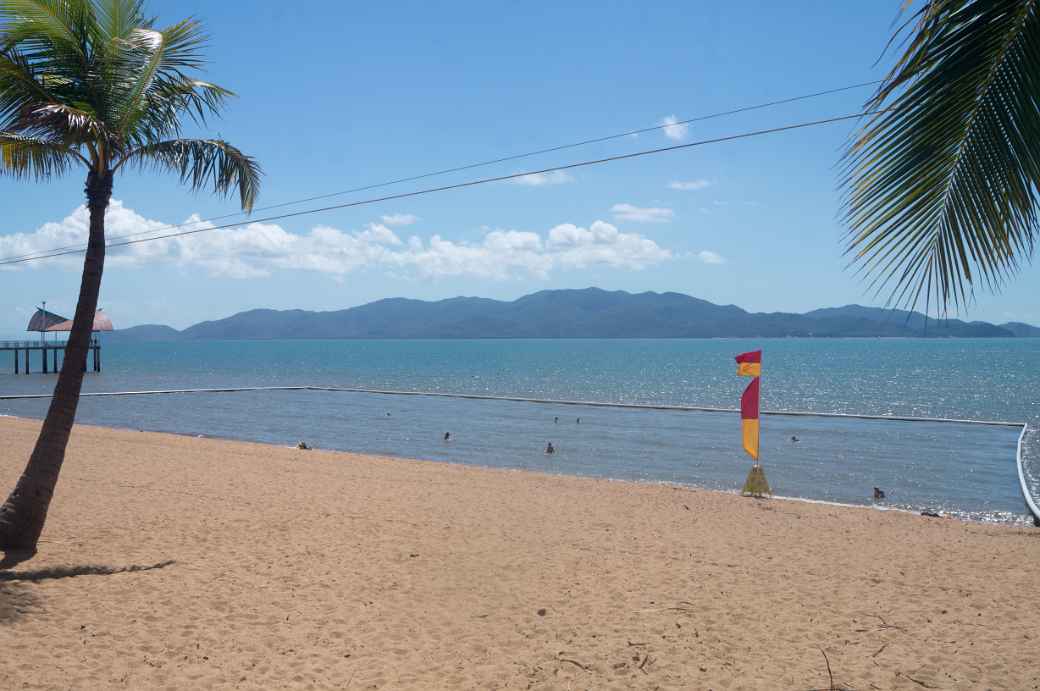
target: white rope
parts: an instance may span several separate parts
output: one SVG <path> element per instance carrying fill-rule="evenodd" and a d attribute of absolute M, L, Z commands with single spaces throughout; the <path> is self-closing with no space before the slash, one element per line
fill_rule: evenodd
<path fill-rule="evenodd" d="M 1023 424 L 1021 432 L 1018 440 L 1016 456 L 1016 462 L 1022 493 L 1029 508 L 1035 519 L 1040 520 L 1040 509 L 1033 498 L 1031 490 L 1027 483 L 1024 468 L 1024 457 L 1023 452 L 1024 442 L 1027 432 L 1028 426 Z"/>
<path fill-rule="evenodd" d="M 126 396 L 181 394 L 283 391 L 318 391 L 341 392 L 401 396 L 421 396 L 460 399 L 520 402 L 539 404 L 613 408 L 646 410 L 712 412 L 737 413 L 739 409 L 706 406 L 690 406 L 659 404 L 636 404 L 502 396 L 476 394 L 374 389 L 351 387 L 305 386 L 257 386 L 245 387 L 174 389 L 82 393 L 80 397 Z M 1029 509 L 1036 518 L 1040 521 L 1040 509 L 1033 497 L 1025 476 L 1023 447 L 1028 427 L 1026 423 L 1009 421 L 907 416 L 892 416 L 846 413 L 831 413 L 807 411 L 761 411 L 766 415 L 854 419 L 893 421 L 948 423 L 1014 427 L 1021 427 L 1016 454 L 1016 465 L 1022 493 Z M 0 400 L 23 400 L 51 398 L 52 394 L 0 394 Z"/>
<path fill-rule="evenodd" d="M 307 386 L 271 386 L 269 387 L 238 387 L 216 388 L 173 389 L 159 390 L 139 390 L 108 392 L 89 392 L 81 393 L 79 397 L 126 396 L 174 394 L 209 393 L 230 393 L 256 391 L 271 391 L 308 390 L 312 388 Z M 7 394 L 0 396 L 0 400 L 25 400 L 51 398 L 54 394 Z"/>
<path fill-rule="evenodd" d="M 435 392 L 400 390 L 383 390 L 360 388 L 307 386 L 311 390 L 334 391 L 387 395 L 444 397 L 453 398 L 523 402 L 542 404 L 618 408 L 644 410 L 688 411 L 738 413 L 740 409 L 705 406 L 674 405 L 662 404 L 629 404 L 625 403 L 499 396 L 476 394 Z M 1021 426 L 1025 423 L 1015 421 L 979 420 L 933 417 L 871 415 L 851 413 L 832 413 L 808 411 L 779 411 L 763 410 L 760 414 L 782 416 L 799 416 L 918 422 L 937 422 L 1017 427 Z"/>
<path fill-rule="evenodd" d="M 375 389 L 354 387 L 311 386 L 301 385 L 297 386 L 265 386 L 122 391 L 81 393 L 81 397 L 211 393 L 226 393 L 268 391 L 320 391 L 358 393 L 382 395 L 438 397 L 444 398 L 520 402 L 550 405 L 558 405 L 646 410 L 710 412 L 738 413 L 740 409 L 706 406 L 655 404 L 643 404 L 504 396 L 477 394 L 407 390 Z M 956 418 L 860 414 L 854 413 L 834 413 L 807 411 L 778 411 L 762 410 L 763 415 L 857 419 L 891 421 L 948 423 L 1014 427 L 1022 427 L 1025 423 L 1013 421 L 964 419 Z M 53 394 L 0 394 L 0 400 L 23 400 L 51 398 Z"/>

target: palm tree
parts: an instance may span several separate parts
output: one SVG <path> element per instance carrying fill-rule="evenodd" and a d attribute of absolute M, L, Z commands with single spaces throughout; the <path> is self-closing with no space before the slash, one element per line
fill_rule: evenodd
<path fill-rule="evenodd" d="M 114 173 L 132 168 L 172 171 L 193 189 L 207 187 L 225 195 L 237 188 L 242 208 L 250 211 L 257 194 L 261 172 L 257 162 L 223 140 L 180 139 L 184 117 L 202 125 L 208 115 L 216 114 L 232 92 L 189 75 L 204 65 L 201 51 L 207 41 L 198 22 L 188 19 L 159 30 L 144 14 L 141 0 L 0 0 L 0 174 L 42 181 L 83 165 L 86 175 L 85 190 L 90 226 L 79 295 L 64 361 L 45 420 L 25 470 L 0 510 L 0 548 L 34 553 L 63 462 L 78 403 L 105 258 L 105 214 L 111 197 Z"/>
<path fill-rule="evenodd" d="M 928 0 L 897 32 L 890 45 L 904 40 L 902 55 L 866 108 L 873 114 L 846 154 L 846 212 L 849 225 L 848 250 L 877 290 L 890 289 L 890 302 L 914 307 L 923 299 L 926 311 L 934 307 L 940 315 L 969 305 L 977 287 L 996 292 L 1031 256 L 1038 234 L 1038 202 L 1040 198 L 1040 0 Z"/>

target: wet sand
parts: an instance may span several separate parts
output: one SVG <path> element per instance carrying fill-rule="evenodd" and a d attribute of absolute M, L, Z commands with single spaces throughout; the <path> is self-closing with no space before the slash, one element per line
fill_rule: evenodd
<path fill-rule="evenodd" d="M 827 689 L 829 661 L 834 683 L 862 689 L 1032 689 L 1040 687 L 1040 600 L 1040 529 L 965 523 L 862 508 L 750 499 L 702 490 L 530 473 L 78 426 L 37 557 L 0 574 L 0 678 L 9 689 L 181 688 L 520 689 Z M 0 492 L 11 488 L 34 441 L 38 421 L 0 418 Z M 735 485 L 747 468 L 734 467 Z"/>

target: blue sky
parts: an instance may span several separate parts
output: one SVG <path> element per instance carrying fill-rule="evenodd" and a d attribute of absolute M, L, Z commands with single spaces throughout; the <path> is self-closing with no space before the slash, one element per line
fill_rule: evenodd
<path fill-rule="evenodd" d="M 259 207 L 655 124 L 672 115 L 680 119 L 879 78 L 892 57 L 878 61 L 902 2 L 588 3 L 429 3 L 253 2 L 245 13 L 237 3 L 152 1 L 161 25 L 192 14 L 203 20 L 213 38 L 207 77 L 239 94 L 223 117 L 206 128 L 258 158 L 266 172 Z M 753 310 L 799 311 L 853 302 L 880 304 L 844 265 L 837 185 L 839 155 L 854 125 L 845 123 L 686 150 L 516 183 L 503 183 L 297 218 L 111 253 L 100 301 L 119 326 L 158 321 L 180 327 L 252 307 L 338 309 L 393 295 L 432 299 L 468 294 L 508 299 L 539 289 L 596 286 L 610 289 L 676 291 Z M 686 131 L 658 132 L 386 189 L 391 192 L 529 169 L 855 112 L 870 93 L 864 89 L 695 124 Z M 83 232 L 82 179 L 77 174 L 42 185 L 0 179 L 0 255 L 67 244 Z M 183 189 L 173 177 L 130 173 L 117 178 L 108 232 L 115 235 L 234 212 L 233 202 Z M 71 315 L 78 286 L 78 259 L 0 272 L 0 333 L 16 334 L 38 301 Z M 1029 267 L 999 296 L 980 295 L 967 318 L 1040 322 L 1040 269 Z"/>

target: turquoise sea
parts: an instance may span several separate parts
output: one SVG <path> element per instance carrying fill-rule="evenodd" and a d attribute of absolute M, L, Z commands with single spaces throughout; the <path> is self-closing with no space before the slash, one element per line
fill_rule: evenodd
<path fill-rule="evenodd" d="M 1040 422 L 1040 339 L 723 339 L 715 340 L 204 341 L 103 344 L 104 372 L 87 376 L 84 391 L 311 385 L 411 390 L 619 403 L 735 407 L 747 380 L 735 375 L 734 354 L 763 348 L 762 409 Z M 738 489 L 750 463 L 740 450 L 739 417 L 732 413 L 646 410 L 320 391 L 262 392 L 83 398 L 78 420 L 95 424 L 288 444 L 303 440 L 314 446 L 483 465 L 636 480 L 676 482 L 721 489 Z M 763 418 L 763 460 L 776 494 L 850 503 L 869 503 L 874 485 L 886 490 L 889 505 L 913 510 L 934 509 L 983 520 L 1021 520 L 1025 513 L 1014 462 L 1019 429 L 958 424 L 767 416 Z M 0 394 L 49 393 L 55 375 L 13 375 L 13 362 L 0 362 Z M 42 417 L 46 400 L 0 401 L 0 414 Z M 550 457 L 542 452 L 550 440 L 558 451 Z M 1035 457 L 1030 437 L 1026 453 Z"/>

